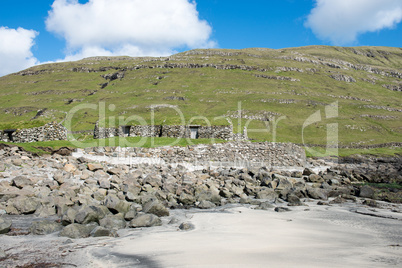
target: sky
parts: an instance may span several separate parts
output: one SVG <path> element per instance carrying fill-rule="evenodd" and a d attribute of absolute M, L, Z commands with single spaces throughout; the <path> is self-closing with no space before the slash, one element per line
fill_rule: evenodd
<path fill-rule="evenodd" d="M 195 48 L 223 48 L 238 49 L 254 47 L 262 47 L 276 49 L 313 45 L 362 46 L 383 46 L 402 47 L 402 0 L 229 0 L 36 0 L 0 0 L 0 77 L 35 65 L 52 62 L 77 60 L 92 56 L 165 56 Z"/>

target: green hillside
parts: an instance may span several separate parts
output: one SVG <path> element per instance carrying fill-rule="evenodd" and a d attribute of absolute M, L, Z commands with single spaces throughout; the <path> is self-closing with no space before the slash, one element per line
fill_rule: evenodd
<path fill-rule="evenodd" d="M 0 129 L 38 126 L 50 121 L 62 122 L 73 131 L 90 130 L 99 118 L 99 107 L 104 104 L 106 108 L 107 126 L 121 117 L 123 124 L 182 124 L 181 113 L 186 124 L 219 125 L 232 123 L 236 132 L 241 131 L 247 124 L 249 137 L 258 140 L 302 142 L 302 126 L 313 113 L 321 111 L 321 120 L 304 128 L 305 143 L 326 144 L 327 124 L 338 123 L 340 144 L 374 144 L 394 142 L 402 142 L 402 49 L 385 47 L 358 47 L 352 48 L 315 46 L 275 50 L 262 48 L 253 48 L 240 50 L 200 49 L 160 58 L 100 57 L 89 58 L 74 62 L 47 64 L 38 66 L 0 78 Z M 338 116 L 326 119 L 325 106 L 338 102 Z M 80 104 L 70 123 L 65 120 L 67 114 Z"/>

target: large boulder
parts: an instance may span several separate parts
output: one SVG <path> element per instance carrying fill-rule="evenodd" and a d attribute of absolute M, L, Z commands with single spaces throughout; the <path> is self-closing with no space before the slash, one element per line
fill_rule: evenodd
<path fill-rule="evenodd" d="M 149 200 L 143 207 L 143 212 L 153 214 L 159 217 L 168 216 L 169 216 L 169 210 L 160 202 L 156 200 L 153 200 L 155 201 Z"/>
<path fill-rule="evenodd" d="M 103 203 L 113 214 L 122 213 L 124 214 L 125 213 L 130 210 L 130 203 L 126 201 L 124 201 L 120 199 L 115 195 L 107 195 Z"/>
<path fill-rule="evenodd" d="M 18 187 L 20 189 L 21 189 L 26 186 L 31 185 L 31 187 L 34 183 L 31 180 L 24 176 L 16 176 L 12 181 L 12 185 Z"/>
<path fill-rule="evenodd" d="M 101 226 L 97 226 L 91 231 L 90 236 L 93 237 L 109 237 L 109 236 L 113 237 L 117 236 L 117 234 L 111 230 L 108 229 Z"/>
<path fill-rule="evenodd" d="M 0 234 L 5 234 L 9 232 L 11 228 L 12 224 L 12 221 L 10 220 L 5 219 L 2 217 L 0 217 Z"/>
<path fill-rule="evenodd" d="M 100 220 L 100 226 L 110 230 L 117 230 L 126 228 L 126 222 L 123 215 L 121 214 L 118 214 L 114 215 L 109 215 Z"/>
<path fill-rule="evenodd" d="M 264 199 L 275 200 L 278 196 L 277 192 L 271 188 L 265 187 L 261 187 L 261 189 L 257 192 L 256 197 L 258 199 Z"/>
<path fill-rule="evenodd" d="M 155 215 L 151 214 L 143 214 L 138 216 L 129 222 L 129 227 L 133 228 L 146 227 L 161 226 L 162 224 L 162 222 L 160 218 Z"/>
<path fill-rule="evenodd" d="M 373 199 L 375 191 L 374 193 L 374 190 L 369 186 L 365 185 L 360 188 L 360 192 L 359 197 L 366 198 L 368 198 Z"/>
<path fill-rule="evenodd" d="M 314 188 L 311 187 L 307 188 L 307 193 L 308 197 L 315 199 L 327 200 L 328 198 L 327 193 L 326 195 L 326 190 L 319 188 Z"/>
<path fill-rule="evenodd" d="M 30 229 L 31 234 L 38 235 L 45 235 L 53 233 L 61 230 L 62 229 L 62 225 L 59 223 L 52 221 L 47 220 L 44 220 L 40 221 L 36 221 L 31 224 Z"/>
<path fill-rule="evenodd" d="M 32 197 L 25 196 L 21 196 L 12 200 L 12 204 L 17 210 L 20 214 L 33 214 L 36 210 L 39 207 L 40 203 L 36 198 Z"/>
<path fill-rule="evenodd" d="M 59 234 L 59 236 L 64 237 L 68 237 L 73 239 L 84 238 L 89 237 L 91 232 L 98 226 L 95 224 L 91 224 L 83 225 L 74 223 L 67 226 L 63 228 L 63 229 Z"/>

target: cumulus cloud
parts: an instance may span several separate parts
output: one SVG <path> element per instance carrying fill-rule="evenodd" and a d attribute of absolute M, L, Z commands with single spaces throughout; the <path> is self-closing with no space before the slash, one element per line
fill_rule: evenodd
<path fill-rule="evenodd" d="M 81 4 L 76 0 L 55 0 L 50 11 L 46 23 L 47 30 L 63 37 L 67 43 L 67 59 L 75 59 L 82 57 L 103 55 L 158 56 L 172 54 L 176 49 L 185 48 L 212 47 L 216 44 L 210 40 L 212 29 L 206 21 L 200 20 L 196 8 L 196 4 L 187 0 L 112 0 L 89 0 L 86 4 Z"/>
<path fill-rule="evenodd" d="M 359 34 L 377 31 L 387 28 L 394 28 L 402 19 L 402 0 L 316 0 L 316 5 L 309 15 L 304 26 L 311 28 L 315 35 L 324 40 L 328 40 L 337 45 L 343 45 L 352 43 L 356 41 Z"/>
<path fill-rule="evenodd" d="M 34 44 L 34 40 L 38 34 L 38 33 L 32 30 L 28 30 L 21 28 L 16 29 L 12 29 L 5 27 L 0 27 L 0 76 L 1 76 L 27 68 L 32 66 L 38 63 L 38 60 L 32 55 L 31 49 Z"/>

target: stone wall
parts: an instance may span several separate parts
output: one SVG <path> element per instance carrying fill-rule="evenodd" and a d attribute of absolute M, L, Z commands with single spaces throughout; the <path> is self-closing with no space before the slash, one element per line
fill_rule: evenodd
<path fill-rule="evenodd" d="M 0 137 L 2 141 L 7 142 L 25 143 L 29 142 L 44 141 L 63 140 L 67 140 L 67 130 L 63 125 L 53 122 L 40 127 L 25 129 L 18 129 L 11 133 L 10 135 L 4 131 L 0 131 Z M 11 134 L 11 139 L 9 138 Z"/>
<path fill-rule="evenodd" d="M 121 158 L 136 157 L 157 158 L 162 160 L 166 163 L 181 163 L 185 162 L 198 166 L 239 166 L 243 167 L 258 166 L 304 166 L 306 162 L 306 156 L 303 148 L 294 144 L 288 143 L 275 143 L 265 142 L 261 143 L 245 142 L 229 142 L 225 143 L 214 144 L 204 145 L 206 144 L 181 147 L 176 146 L 174 147 L 164 146 L 166 147 L 150 148 L 130 147 L 124 148 L 118 147 L 84 148 L 85 152 L 97 155 L 118 157 Z"/>
<path fill-rule="evenodd" d="M 233 134 L 233 126 L 190 126 L 168 125 L 161 126 L 157 125 L 153 126 L 149 125 L 131 126 L 121 126 L 117 128 L 106 128 L 100 127 L 97 121 L 94 131 L 94 139 L 102 139 L 116 136 L 149 137 L 161 137 L 184 138 L 191 138 L 191 128 L 197 129 L 197 138 L 205 139 L 209 139 L 213 138 L 225 140 L 247 140 L 247 133 L 239 134 Z"/>

